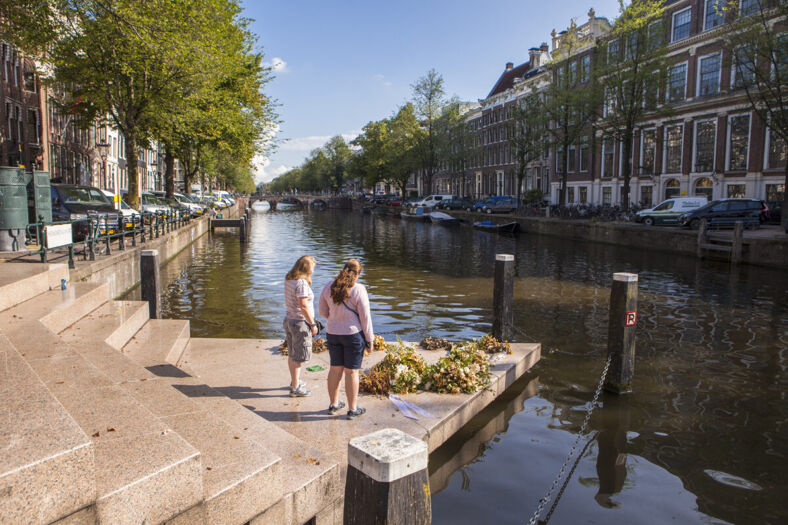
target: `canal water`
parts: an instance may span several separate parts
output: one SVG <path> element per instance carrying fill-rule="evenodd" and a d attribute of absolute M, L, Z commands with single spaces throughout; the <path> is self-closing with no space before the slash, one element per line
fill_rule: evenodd
<path fill-rule="evenodd" d="M 786 523 L 788 519 L 788 408 L 785 376 L 788 365 L 788 272 L 746 266 L 730 271 L 728 265 L 673 255 L 532 235 L 512 237 L 352 212 L 254 212 L 249 243 L 241 246 L 234 231 L 201 238 L 165 268 L 164 317 L 190 319 L 193 337 L 280 338 L 283 277 L 298 256 L 309 253 L 318 259 L 313 285 L 317 293 L 349 257 L 360 258 L 366 266 L 362 278 L 370 293 L 375 331 L 388 339 L 418 340 L 428 335 L 457 339 L 475 338 L 490 331 L 492 282 L 495 252 L 516 255 L 515 320 L 520 340 L 543 342 L 543 360 L 503 396 L 430 457 L 434 524 L 527 523 L 538 501 L 550 487 L 576 437 L 598 382 L 605 357 L 609 290 L 614 271 L 636 272 L 640 277 L 635 393 L 624 398 L 604 397 L 590 420 L 588 435 L 580 440 L 575 470 L 548 519 L 553 523 Z"/>

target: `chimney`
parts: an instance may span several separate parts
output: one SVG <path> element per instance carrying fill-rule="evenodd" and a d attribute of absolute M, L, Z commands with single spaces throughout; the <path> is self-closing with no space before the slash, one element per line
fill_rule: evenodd
<path fill-rule="evenodd" d="M 511 62 L 507 62 L 505 65 L 505 70 L 508 71 L 512 70 L 513 68 L 513 63 Z"/>
<path fill-rule="evenodd" d="M 540 49 L 535 47 L 529 49 L 529 69 L 537 69 L 540 65 Z"/>

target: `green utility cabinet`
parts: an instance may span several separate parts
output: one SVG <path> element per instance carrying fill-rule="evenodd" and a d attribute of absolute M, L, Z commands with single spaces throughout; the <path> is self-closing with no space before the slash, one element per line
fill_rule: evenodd
<path fill-rule="evenodd" d="M 10 167 L 0 167 L 0 251 L 19 251 L 23 249 L 25 244 L 25 234 L 28 223 L 28 201 L 27 186 L 31 179 L 31 175 L 25 172 L 24 168 Z"/>
<path fill-rule="evenodd" d="M 40 171 L 36 170 L 32 175 L 32 179 L 28 184 L 28 207 L 29 213 L 28 218 L 31 225 L 39 222 L 52 223 L 52 215 L 51 194 L 49 173 L 45 171 Z"/>

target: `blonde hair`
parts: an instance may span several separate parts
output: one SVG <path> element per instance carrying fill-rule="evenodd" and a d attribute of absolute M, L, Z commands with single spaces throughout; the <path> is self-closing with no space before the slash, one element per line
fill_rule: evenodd
<path fill-rule="evenodd" d="M 362 270 L 362 265 L 356 258 L 350 258 L 341 271 L 337 275 L 330 288 L 330 295 L 335 304 L 341 304 L 348 296 L 349 290 L 355 285 L 356 281 Z"/>
<path fill-rule="evenodd" d="M 310 286 L 312 285 L 311 278 L 316 262 L 314 256 L 304 255 L 297 260 L 286 276 L 286 280 L 292 280 L 305 279 Z"/>

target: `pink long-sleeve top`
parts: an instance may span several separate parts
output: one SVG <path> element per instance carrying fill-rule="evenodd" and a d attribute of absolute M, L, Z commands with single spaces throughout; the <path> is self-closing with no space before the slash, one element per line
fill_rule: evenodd
<path fill-rule="evenodd" d="M 335 335 L 349 335 L 363 331 L 366 341 L 371 343 L 373 339 L 373 329 L 370 312 L 368 295 L 365 287 L 357 282 L 348 292 L 348 296 L 344 301 L 350 308 L 346 307 L 343 303 L 335 304 L 329 293 L 333 280 L 323 288 L 319 297 L 318 308 L 319 314 L 327 319 L 326 332 Z M 357 315 L 351 309 L 358 313 Z"/>

